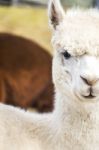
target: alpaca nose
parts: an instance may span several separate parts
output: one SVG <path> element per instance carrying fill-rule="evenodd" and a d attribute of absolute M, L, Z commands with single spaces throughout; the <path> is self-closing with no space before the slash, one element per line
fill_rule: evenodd
<path fill-rule="evenodd" d="M 83 81 L 88 85 L 91 86 L 95 84 L 99 81 L 99 78 L 95 78 L 91 79 L 86 77 L 80 76 Z"/>

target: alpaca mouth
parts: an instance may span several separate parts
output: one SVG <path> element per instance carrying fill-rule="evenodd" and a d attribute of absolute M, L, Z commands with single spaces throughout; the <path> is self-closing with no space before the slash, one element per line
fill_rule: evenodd
<path fill-rule="evenodd" d="M 93 95 L 93 91 L 91 87 L 90 86 L 90 91 L 89 95 L 86 96 L 82 95 L 84 98 L 91 99 L 95 98 L 96 96 Z"/>
<path fill-rule="evenodd" d="M 96 97 L 97 96 L 93 96 L 91 93 L 87 96 L 81 95 L 85 98 L 91 99 Z"/>

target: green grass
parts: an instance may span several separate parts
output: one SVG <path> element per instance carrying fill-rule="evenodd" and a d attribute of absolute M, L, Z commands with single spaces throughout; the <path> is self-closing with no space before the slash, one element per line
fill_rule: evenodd
<path fill-rule="evenodd" d="M 52 53 L 51 48 L 52 50 L 50 42 L 51 37 L 50 30 L 48 25 L 48 21 L 47 10 L 43 8 L 38 8 L 24 7 L 19 8 L 15 7 L 0 7 L 0 32 L 5 32 L 12 33 L 23 36 L 35 41 L 41 45 L 41 46 L 45 48 L 50 52 Z"/>

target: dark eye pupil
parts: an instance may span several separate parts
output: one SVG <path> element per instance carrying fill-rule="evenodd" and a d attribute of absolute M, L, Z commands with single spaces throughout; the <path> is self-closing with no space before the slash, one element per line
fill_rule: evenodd
<path fill-rule="evenodd" d="M 66 50 L 63 54 L 66 59 L 69 59 L 71 56 Z"/>

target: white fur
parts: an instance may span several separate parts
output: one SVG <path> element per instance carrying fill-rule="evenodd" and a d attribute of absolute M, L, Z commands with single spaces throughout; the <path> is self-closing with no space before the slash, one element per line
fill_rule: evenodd
<path fill-rule="evenodd" d="M 44 115 L 30 113 L 11 106 L 0 104 L 0 150 L 99 150 L 99 12 L 96 10 L 72 10 L 68 11 L 65 18 L 61 6 L 59 6 L 59 12 L 52 11 L 50 12 L 54 12 L 55 19 L 51 20 L 51 24 L 53 27 L 53 35 L 52 42 L 55 49 L 54 57 L 53 62 L 53 80 L 55 87 L 55 108 L 53 112 L 49 114 L 42 114 Z M 81 76 L 87 79 L 92 83 L 92 94 L 96 97 L 91 98 L 85 97 L 89 95 L 90 90 L 90 86 L 82 80 Z M 67 59 L 63 56 L 64 51 L 68 51 L 71 55 L 71 58 Z M 52 2 L 56 7 L 57 1 L 55 0 L 51 0 L 51 3 L 49 7 L 49 12 L 52 8 Z M 61 9 L 63 16 L 59 21 L 56 20 L 61 18 L 58 16 Z M 49 13 L 51 18 L 53 17 L 53 13 Z M 57 6 L 58 8 L 59 2 Z"/>

